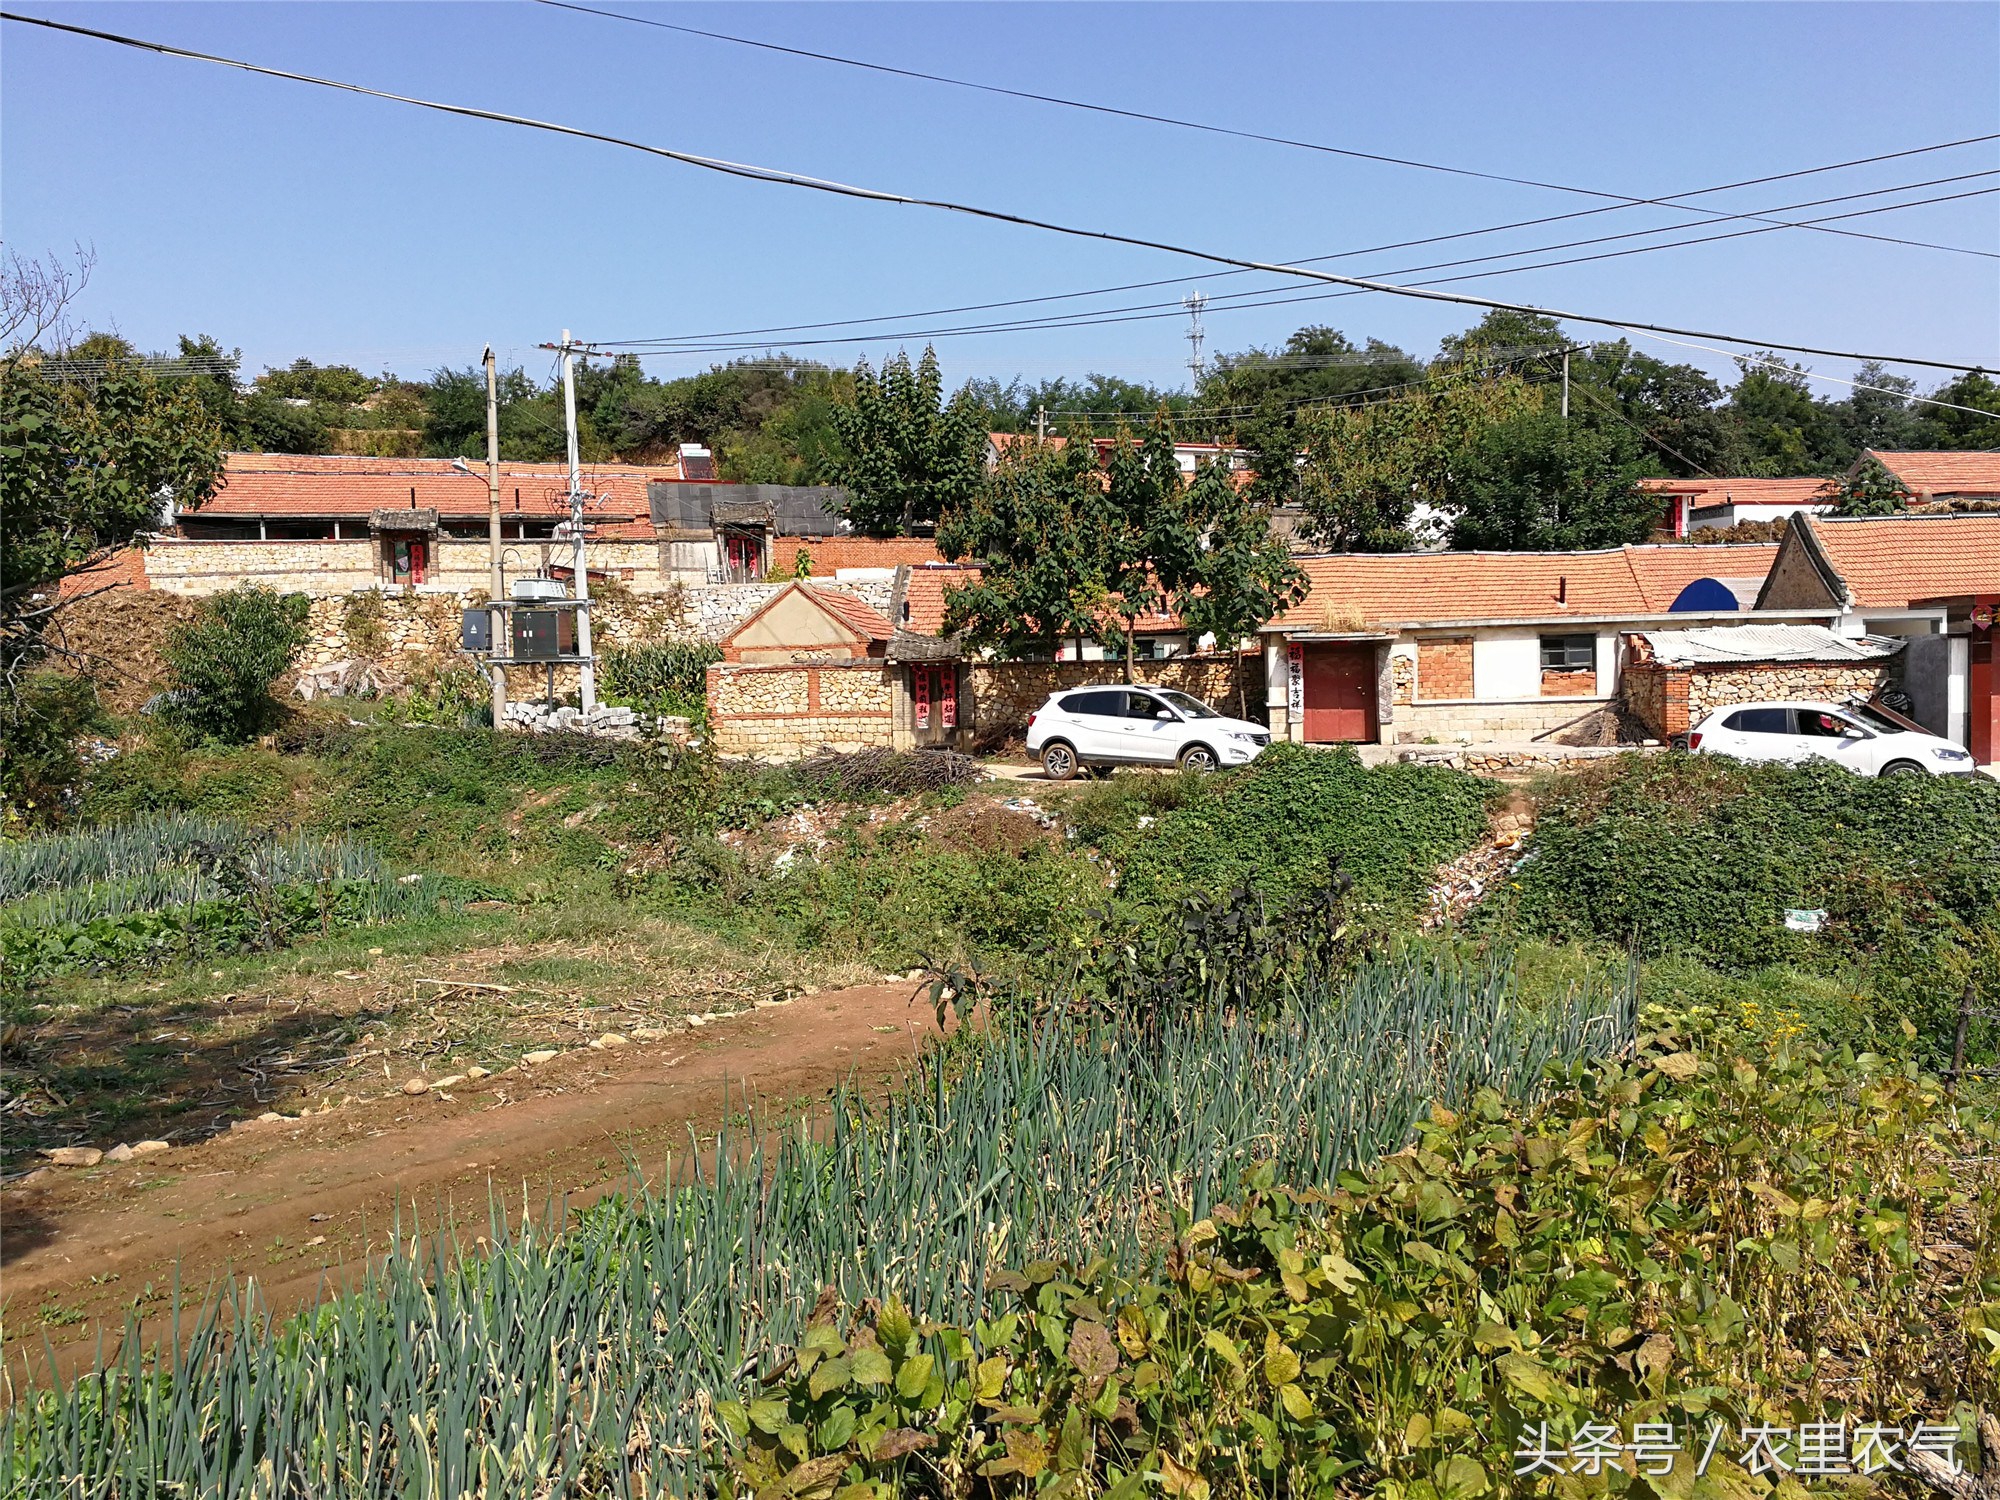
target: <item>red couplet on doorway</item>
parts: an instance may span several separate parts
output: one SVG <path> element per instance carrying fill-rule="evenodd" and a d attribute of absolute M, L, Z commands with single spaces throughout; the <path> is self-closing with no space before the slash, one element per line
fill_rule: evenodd
<path fill-rule="evenodd" d="M 1378 734 L 1376 690 L 1375 645 L 1362 643 L 1307 644 L 1304 654 L 1304 736 L 1307 742 L 1372 742 Z"/>

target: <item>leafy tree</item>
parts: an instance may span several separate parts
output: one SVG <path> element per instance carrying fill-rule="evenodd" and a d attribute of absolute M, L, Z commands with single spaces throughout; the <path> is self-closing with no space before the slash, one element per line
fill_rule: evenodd
<path fill-rule="evenodd" d="M 944 512 L 937 533 L 937 546 L 946 557 L 979 566 L 979 581 L 947 589 L 945 630 L 964 634 L 974 646 L 997 648 L 1008 655 L 1053 655 L 1062 639 L 1095 635 L 1103 591 L 1101 543 L 1088 514 L 1100 483 L 1092 444 L 1081 440 L 1045 445 L 1019 444 L 1002 454 L 995 470 L 973 492 Z"/>
<path fill-rule="evenodd" d="M 1973 371 L 1960 375 L 1931 393 L 1934 400 L 1953 404 L 1949 407 L 1930 406 L 1923 409 L 1921 446 L 1942 449 L 2000 449 L 2000 403 L 2000 386 L 1985 371 Z"/>
<path fill-rule="evenodd" d="M 1900 514 L 1912 499 L 1911 491 L 1894 475 L 1873 457 L 1860 460 L 1838 484 L 1833 513 L 1843 516 L 1875 516 Z"/>
<path fill-rule="evenodd" d="M 195 619 L 171 631 L 161 651 L 172 679 L 171 718 L 205 737 L 227 741 L 247 740 L 264 726 L 271 714 L 270 686 L 290 665 L 308 638 L 308 598 L 303 595 L 282 596 L 261 585 L 245 585 L 205 598 Z"/>
<path fill-rule="evenodd" d="M 1543 351 L 1556 353 L 1572 344 L 1555 319 L 1539 314 L 1497 308 L 1488 310 L 1474 327 L 1461 334 L 1447 336 L 1440 341 L 1439 359 L 1448 363 L 1488 366 L 1511 363 L 1523 355 Z"/>
<path fill-rule="evenodd" d="M 48 380 L 26 358 L 0 361 L 0 597 L 9 634 L 30 618 L 23 613 L 27 594 L 48 587 L 102 549 L 126 545 L 142 532 L 156 529 L 169 506 L 192 507 L 211 495 L 221 473 L 220 432 L 197 393 L 178 383 L 158 380 L 137 365 L 114 363 L 89 381 Z"/>
<path fill-rule="evenodd" d="M 1226 460 L 1203 464 L 1187 487 L 1184 501 L 1186 530 L 1199 539 L 1198 551 L 1179 572 L 1185 581 L 1171 601 L 1195 640 L 1212 633 L 1219 649 L 1232 650 L 1267 621 L 1305 597 L 1308 581 L 1284 543 L 1272 533 L 1270 508 L 1239 492 Z M 1239 716 L 1248 718 L 1247 691 L 1239 673 Z"/>
<path fill-rule="evenodd" d="M 1838 473 L 1853 456 L 1824 404 L 1811 395 L 1804 366 L 1781 360 L 1769 350 L 1737 360 L 1742 375 L 1730 396 L 1729 411 L 1741 432 L 1753 474 L 1770 477 Z"/>
<path fill-rule="evenodd" d="M 340 365 L 321 366 L 301 356 L 284 369 L 268 369 L 254 380 L 257 389 L 280 399 L 301 400 L 335 406 L 357 405 L 376 393 L 380 384 L 350 366 Z"/>
<path fill-rule="evenodd" d="M 1857 385 L 1845 400 L 1833 404 L 1832 412 L 1841 453 L 1851 449 L 1855 455 L 1866 449 L 1909 449 L 1923 446 L 1924 423 L 1910 397 L 1916 392 L 1915 380 L 1889 373 L 1879 361 L 1867 361 L 1853 375 Z"/>
<path fill-rule="evenodd" d="M 1643 541 L 1657 521 L 1660 502 L 1637 486 L 1647 467 L 1637 439 L 1625 428 L 1593 428 L 1545 407 L 1525 411 L 1487 427 L 1472 444 L 1457 471 L 1459 506 L 1449 536 L 1454 549 L 1577 551 Z"/>
<path fill-rule="evenodd" d="M 1300 498 L 1321 541 L 1336 550 L 1370 552 L 1405 551 L 1420 543 L 1419 526 L 1449 516 L 1458 501 L 1457 471 L 1486 428 L 1537 407 L 1539 394 L 1515 373 L 1487 377 L 1471 366 L 1439 367 L 1423 387 L 1368 406 L 1308 408 L 1299 425 L 1305 455 L 1299 474 Z"/>
<path fill-rule="evenodd" d="M 295 405 L 265 392 L 254 391 L 245 398 L 239 410 L 235 432 L 241 436 L 244 447 L 250 451 L 273 453 L 313 454 L 325 452 L 330 442 L 329 427 L 320 410 L 308 405 Z"/>
<path fill-rule="evenodd" d="M 1276 352 L 1256 348 L 1218 357 L 1200 392 L 1204 409 L 1233 414 L 1216 422 L 1225 423 L 1235 443 L 1247 451 L 1255 478 L 1250 492 L 1260 502 L 1274 505 L 1295 503 L 1298 498 L 1298 455 L 1304 445 L 1301 431 L 1302 409 L 1315 401 L 1362 402 L 1386 398 L 1425 377 L 1423 367 L 1400 348 L 1372 339 L 1359 347 L 1337 330 L 1317 325 L 1299 329 Z"/>
<path fill-rule="evenodd" d="M 870 536 L 908 535 L 933 527 L 945 511 L 965 502 L 977 491 L 983 477 L 980 452 L 983 433 L 969 404 L 961 400 L 945 403 L 936 354 L 928 346 L 915 368 L 903 354 L 886 363 L 879 378 L 864 361 L 856 370 L 852 400 L 834 406 L 831 413 L 843 446 L 833 466 L 836 480 L 851 491 L 847 514 L 858 530 Z"/>
<path fill-rule="evenodd" d="M 1077 425 L 1105 424 L 1164 411 L 1180 419 L 1191 404 L 1187 393 L 1100 373 L 1090 373 L 1080 382 L 1057 377 L 1031 385 L 1017 377 L 1004 384 L 993 378 L 967 380 L 958 398 L 972 408 L 983 431 L 1026 433 L 1036 431 L 1038 417 L 1045 420 L 1049 432 L 1065 431 Z"/>

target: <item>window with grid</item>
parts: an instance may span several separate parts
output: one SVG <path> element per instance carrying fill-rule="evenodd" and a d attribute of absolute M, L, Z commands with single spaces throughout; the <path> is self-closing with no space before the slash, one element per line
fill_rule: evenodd
<path fill-rule="evenodd" d="M 1543 672 L 1577 673 L 1595 671 L 1595 637 L 1590 634 L 1566 634 L 1562 635 L 1545 635 L 1540 638 L 1540 663 Z"/>

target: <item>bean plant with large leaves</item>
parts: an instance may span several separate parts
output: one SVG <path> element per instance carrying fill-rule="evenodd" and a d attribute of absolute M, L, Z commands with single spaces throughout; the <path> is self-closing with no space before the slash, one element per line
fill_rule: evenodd
<path fill-rule="evenodd" d="M 893 1299 L 861 1306 L 842 1331 L 837 1303 L 825 1297 L 799 1346 L 748 1399 L 719 1401 L 719 1485 L 727 1496 L 884 1496 L 1376 1494 L 1387 1500 L 1464 1500 L 1535 1492 L 1687 1497 L 1694 1456 L 1658 1478 L 1620 1458 L 1602 1475 L 1516 1476 L 1515 1449 L 1543 1424 L 1559 1447 L 1589 1423 L 1671 1422 L 1684 1434 L 1843 1416 L 1894 1423 L 1969 1419 L 2000 1381 L 2000 1274 L 1993 1183 L 1951 1169 L 1984 1157 L 1935 1082 L 1885 1058 L 1821 1052 L 1789 1038 L 1728 1033 L 1706 1012 L 1673 1019 L 1656 1010 L 1634 1056 L 1561 1072 L 1543 1102 L 1520 1106 L 1486 1090 L 1458 1114 L 1438 1106 L 1410 1148 L 1342 1178 L 1333 1192 L 1287 1190 L 1269 1165 L 1253 1170 L 1237 1205 L 1166 1229 L 1171 1249 L 1155 1271 L 1038 1262 L 988 1281 L 997 1305 L 970 1328 L 914 1322 Z M 1747 1471 L 1726 1443 L 1693 1493 L 1742 1498 L 1787 1487 Z"/>

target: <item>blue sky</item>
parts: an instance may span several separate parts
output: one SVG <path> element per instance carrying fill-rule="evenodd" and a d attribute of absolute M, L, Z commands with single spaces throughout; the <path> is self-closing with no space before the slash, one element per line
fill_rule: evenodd
<path fill-rule="evenodd" d="M 99 259 L 83 313 L 150 349 L 197 331 L 243 349 L 247 373 L 301 354 L 413 375 L 473 361 L 486 341 L 540 377 L 559 329 L 606 340 L 861 318 L 1175 276 L 1174 286 L 1061 307 L 1178 300 L 1203 268 L 1168 255 L 738 181 L 635 154 L 5 25 L 0 40 L 0 231 L 22 255 L 88 243 Z M 1649 197 L 2000 129 L 2000 6 L 1963 4 L 662 5 L 600 0 L 606 7 L 885 63 L 1402 156 Z M 15 4 L 12 9 L 428 97 L 522 113 L 743 161 L 1265 258 L 1322 254 L 1589 207 L 1589 200 L 980 95 L 528 4 Z M 2000 364 L 2000 261 L 1784 229 L 1767 235 L 1466 283 L 1498 297 L 1806 344 Z M 1185 321 L 1173 318 L 937 341 L 949 377 L 1073 375 L 1100 370 L 1171 385 L 1185 378 Z M 1209 352 L 1276 343 L 1316 320 L 1425 353 L 1477 313 L 1371 295 L 1207 315 Z M 1701 199 L 1736 213 L 2000 166 L 2000 142 Z M 1576 222 L 1333 263 L 1354 274 L 1691 220 L 1640 207 Z M 2000 196 L 1852 220 L 1856 229 L 2000 251 Z M 893 341 L 797 349 L 841 364 L 896 348 Z M 661 376 L 701 368 L 713 355 L 649 360 Z M 1997 178 L 1911 192 L 1914 197 L 1995 185 Z M 1717 356 L 1640 345 L 1720 369 Z M 1240 277 L 1209 284 L 1214 293 L 1271 283 Z"/>

